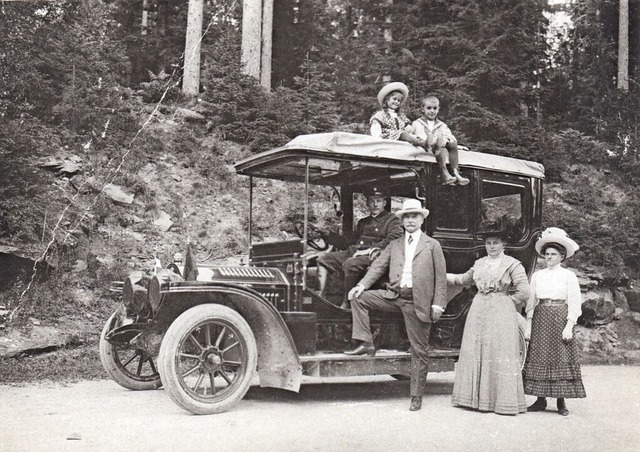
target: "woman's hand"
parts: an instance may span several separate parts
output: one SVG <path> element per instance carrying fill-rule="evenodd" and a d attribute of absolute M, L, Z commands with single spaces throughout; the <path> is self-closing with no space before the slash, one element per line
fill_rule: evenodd
<path fill-rule="evenodd" d="M 532 319 L 530 318 L 528 318 L 526 324 L 524 335 L 525 335 L 525 340 L 528 341 L 529 341 L 531 337 Z"/>
<path fill-rule="evenodd" d="M 574 324 L 572 322 L 568 321 L 562 333 L 562 337 L 564 341 L 569 341 L 573 339 L 573 326 Z"/>

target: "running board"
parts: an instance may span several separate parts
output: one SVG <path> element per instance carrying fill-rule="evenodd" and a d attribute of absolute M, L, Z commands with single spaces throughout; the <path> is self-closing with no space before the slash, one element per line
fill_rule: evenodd
<path fill-rule="evenodd" d="M 378 350 L 373 357 L 366 355 L 352 356 L 341 353 L 320 353 L 303 355 L 299 356 L 303 371 L 303 375 L 315 377 L 333 377 L 379 375 L 410 375 L 410 353 L 392 350 Z M 452 371 L 454 364 L 458 357 L 458 350 L 430 350 L 429 371 L 438 372 Z"/>

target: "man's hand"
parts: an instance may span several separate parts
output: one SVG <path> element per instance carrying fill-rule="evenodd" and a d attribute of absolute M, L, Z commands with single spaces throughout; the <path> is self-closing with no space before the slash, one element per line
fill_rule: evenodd
<path fill-rule="evenodd" d="M 369 257 L 371 261 L 375 260 L 381 253 L 383 251 L 379 248 L 371 248 L 369 253 Z"/>
<path fill-rule="evenodd" d="M 441 316 L 444 311 L 440 306 L 434 305 L 431 308 L 431 318 L 433 322 L 438 322 Z"/>
<path fill-rule="evenodd" d="M 427 137 L 425 141 L 425 145 L 429 147 L 434 147 L 437 143 L 437 137 L 431 132 L 427 131 Z"/>
<path fill-rule="evenodd" d="M 361 256 L 365 255 L 369 255 L 369 253 L 374 249 L 370 248 L 366 248 L 368 249 L 356 250 L 358 251 L 354 252 L 353 257 Z"/>
<path fill-rule="evenodd" d="M 348 300 L 350 301 L 354 299 L 359 297 L 364 291 L 364 287 L 362 285 L 358 284 L 349 291 L 348 296 Z"/>
<path fill-rule="evenodd" d="M 569 341 L 573 339 L 573 323 L 569 321 L 568 321 L 562 333 L 562 337 L 564 341 Z"/>

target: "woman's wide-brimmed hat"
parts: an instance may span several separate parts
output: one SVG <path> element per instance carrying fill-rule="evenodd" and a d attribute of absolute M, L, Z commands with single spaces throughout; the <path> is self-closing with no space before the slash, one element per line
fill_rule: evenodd
<path fill-rule="evenodd" d="M 569 237 L 565 231 L 559 228 L 551 227 L 544 230 L 535 245 L 535 248 L 539 255 L 542 255 L 542 250 L 545 245 L 551 243 L 557 243 L 566 249 L 566 258 L 570 257 L 579 249 L 579 245 Z"/>
<path fill-rule="evenodd" d="M 481 239 L 486 239 L 490 237 L 496 237 L 500 238 L 503 242 L 508 242 L 511 240 L 512 234 L 511 228 L 509 226 L 506 221 L 498 220 L 494 221 L 485 221 L 481 223 L 477 234 Z"/>
<path fill-rule="evenodd" d="M 401 220 L 404 214 L 413 213 L 418 213 L 422 214 L 426 218 L 429 214 L 429 210 L 422 207 L 422 205 L 420 201 L 416 199 L 406 199 L 403 203 L 402 208 L 394 213 Z"/>
<path fill-rule="evenodd" d="M 381 107 L 384 107 L 383 103 L 386 96 L 394 91 L 398 91 L 402 93 L 404 98 L 403 101 L 404 102 L 408 96 L 409 91 L 407 86 L 401 82 L 391 82 L 381 88 L 377 96 L 377 99 Z"/>

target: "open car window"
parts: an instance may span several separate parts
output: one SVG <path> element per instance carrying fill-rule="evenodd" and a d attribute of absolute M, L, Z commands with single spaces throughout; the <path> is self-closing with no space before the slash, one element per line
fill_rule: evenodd
<path fill-rule="evenodd" d="M 438 186 L 436 190 L 435 213 L 436 222 L 435 226 L 438 231 L 445 232 L 471 232 L 474 226 L 473 186 L 474 185 L 470 184 L 466 186 Z"/>
<path fill-rule="evenodd" d="M 486 179 L 482 181 L 481 194 L 481 204 L 480 209 L 479 224 L 483 222 L 500 223 L 504 225 L 510 232 L 511 240 L 517 242 L 524 236 L 524 228 L 523 213 L 525 210 L 527 187 L 526 183 L 511 182 Z"/>
<path fill-rule="evenodd" d="M 354 207 L 354 224 L 353 229 L 355 230 L 357 223 L 357 221 L 369 215 L 365 194 L 361 193 L 356 193 L 353 195 L 354 201 L 353 205 Z M 395 195 L 392 193 L 387 199 L 387 204 L 385 209 L 392 213 L 394 213 L 402 208 L 403 202 L 407 199 L 411 198 L 414 199 L 414 196 L 409 196 Z"/>

